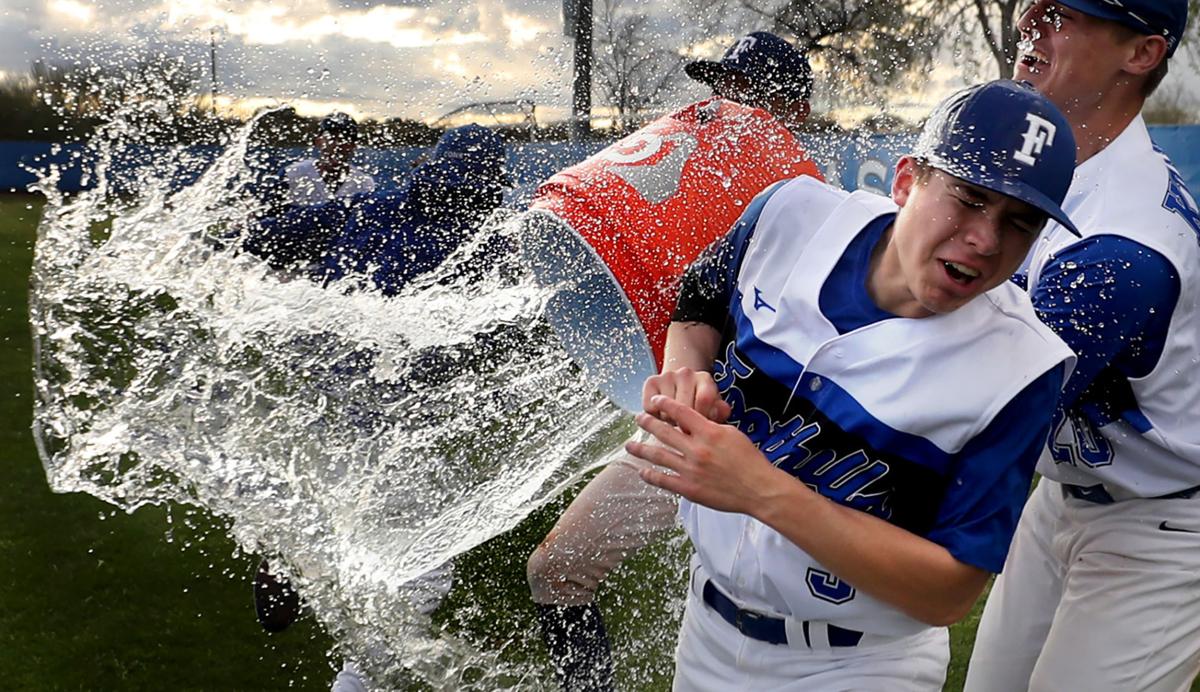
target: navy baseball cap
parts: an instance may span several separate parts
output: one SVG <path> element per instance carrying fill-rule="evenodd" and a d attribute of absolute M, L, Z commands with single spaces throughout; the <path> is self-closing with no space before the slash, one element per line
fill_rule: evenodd
<path fill-rule="evenodd" d="M 470 170 L 476 174 L 496 179 L 505 184 L 511 184 L 511 176 L 506 172 L 507 152 L 506 145 L 499 135 L 487 128 L 477 124 L 469 124 L 448 130 L 440 137 L 429 157 L 429 162 L 440 161 L 457 162 L 462 170 Z"/>
<path fill-rule="evenodd" d="M 687 64 L 684 69 L 688 76 L 712 87 L 731 75 L 742 75 L 767 95 L 778 95 L 797 100 L 808 99 L 811 95 L 813 79 L 811 67 L 805 55 L 785 40 L 769 32 L 757 31 L 743 37 L 727 50 L 720 61 L 697 60 Z"/>
<path fill-rule="evenodd" d="M 350 115 L 340 112 L 335 112 L 323 118 L 318 124 L 317 133 L 349 140 L 357 140 L 359 130 L 356 122 Z"/>
<path fill-rule="evenodd" d="M 1072 181 L 1076 157 L 1076 145 L 1070 125 L 1056 106 L 1027 83 L 1008 80 L 997 80 L 967 88 L 952 95 L 937 106 L 924 127 L 912 155 L 934 167 L 962 180 L 1022 201 L 1040 210 L 1078 236 L 1079 232 L 1061 206 Z"/>
<path fill-rule="evenodd" d="M 1168 44 L 1167 57 L 1173 55 L 1181 39 L 1187 25 L 1188 0 L 1055 0 L 1062 5 L 1098 18 L 1114 21 L 1143 34 L 1164 36 Z"/>

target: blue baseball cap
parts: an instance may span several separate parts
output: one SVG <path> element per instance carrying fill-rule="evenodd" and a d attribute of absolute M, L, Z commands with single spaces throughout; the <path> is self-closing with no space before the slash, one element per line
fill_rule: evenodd
<path fill-rule="evenodd" d="M 1026 82 L 996 80 L 959 91 L 941 102 L 930 116 L 911 155 L 959 179 L 1022 201 L 1038 209 L 1078 236 L 1079 232 L 1061 206 L 1072 181 L 1076 157 L 1076 144 L 1069 123 L 1056 106 Z"/>
<path fill-rule="evenodd" d="M 356 141 L 359 133 L 358 123 L 348 114 L 341 112 L 335 112 L 322 118 L 317 127 L 318 133 L 345 140 Z"/>
<path fill-rule="evenodd" d="M 727 50 L 720 61 L 699 60 L 686 64 L 685 71 L 689 77 L 715 88 L 723 80 L 732 75 L 739 75 L 748 79 L 752 85 L 766 95 L 777 95 L 796 100 L 805 100 L 810 97 L 813 83 L 812 71 L 805 54 L 780 37 L 769 32 L 757 31 L 743 37 Z"/>
<path fill-rule="evenodd" d="M 1143 34 L 1150 35 L 1161 35 L 1166 39 L 1168 47 L 1167 56 L 1173 56 L 1186 28 L 1188 11 L 1188 0 L 1055 0 L 1062 5 L 1098 18 L 1114 21 Z"/>
<path fill-rule="evenodd" d="M 487 128 L 476 124 L 469 124 L 448 130 L 441 136 L 429 156 L 428 162 L 442 162 L 472 174 L 494 179 L 506 184 L 511 184 L 511 178 L 506 170 L 507 154 L 506 145 L 499 135 Z"/>

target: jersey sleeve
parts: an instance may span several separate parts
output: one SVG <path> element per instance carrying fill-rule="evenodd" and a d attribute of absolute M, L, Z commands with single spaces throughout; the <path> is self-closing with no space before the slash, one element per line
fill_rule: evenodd
<path fill-rule="evenodd" d="M 292 207 L 280 215 L 261 219 L 250 226 L 243 241 L 243 250 L 267 260 L 271 267 L 282 268 L 299 264 L 308 264 L 320 261 L 331 239 L 341 232 L 348 215 L 348 207 L 340 201 L 305 207 Z"/>
<path fill-rule="evenodd" d="M 1172 265 L 1162 254 L 1131 239 L 1110 235 L 1096 235 L 1077 242 L 1056 255 L 1042 271 L 1031 297 L 1039 318 L 1056 332 L 1078 356 L 1078 362 L 1063 392 L 1061 405 L 1071 407 L 1107 367 L 1118 366 L 1127 378 L 1147 375 L 1157 364 L 1180 291 L 1180 280 Z"/>
<path fill-rule="evenodd" d="M 994 573 L 1001 572 L 1023 506 L 1028 494 L 1036 463 L 1049 435 L 1052 415 L 1063 380 L 1063 369 L 1060 365 L 1040 377 L 1015 396 L 983 431 L 968 443 L 958 455 L 954 472 L 950 478 L 932 530 L 925 537 L 944 547 L 959 561 Z"/>
<path fill-rule="evenodd" d="M 680 284 L 680 295 L 672 318 L 672 322 L 700 322 L 720 330 L 724 328 L 742 260 L 766 202 L 774 192 L 784 185 L 786 180 L 769 187 L 754 198 L 730 230 L 707 247 L 685 271 Z"/>

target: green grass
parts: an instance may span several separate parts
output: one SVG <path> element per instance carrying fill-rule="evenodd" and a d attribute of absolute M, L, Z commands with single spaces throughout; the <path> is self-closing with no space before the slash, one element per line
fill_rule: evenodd
<path fill-rule="evenodd" d="M 31 438 L 32 388 L 30 342 L 27 314 L 28 280 L 41 201 L 32 195 L 0 195 L 0 446 L 4 451 L 0 464 L 0 680 L 16 690 L 225 690 L 328 689 L 335 665 L 327 654 L 332 642 L 310 616 L 280 635 L 267 635 L 255 624 L 248 582 L 258 558 L 241 554 L 225 535 L 223 522 L 189 508 L 145 508 L 128 516 L 87 495 L 50 493 Z M 524 560 L 563 506 L 556 502 L 533 516 L 514 531 L 489 542 L 459 561 L 456 587 L 437 617 L 442 624 L 486 647 L 504 649 L 506 660 L 543 660 L 533 634 L 534 616 L 524 583 Z M 654 595 L 677 585 L 677 578 L 653 567 L 667 546 L 643 554 L 616 574 L 601 594 L 618 651 L 663 661 L 627 684 L 645 689 L 667 689 L 674 632 L 663 633 L 660 624 L 667 615 L 665 600 Z M 963 655 L 956 655 L 948 689 L 960 689 Z M 968 647 L 973 631 L 959 627 L 955 634 L 956 654 Z"/>
<path fill-rule="evenodd" d="M 57 495 L 50 493 L 31 438 L 32 386 L 27 294 L 35 227 L 40 214 L 40 198 L 23 195 L 0 195 L 0 454 L 0 679 L 8 690 L 327 690 L 334 671 L 326 653 L 332 642 L 309 617 L 281 635 L 266 635 L 255 622 L 248 581 L 256 559 L 238 553 L 219 522 L 193 510 L 173 509 L 147 508 L 128 516 L 85 494 Z"/>
<path fill-rule="evenodd" d="M 327 689 L 335 668 L 327 653 L 332 642 L 310 615 L 281 635 L 267 635 L 255 623 L 248 580 L 258 559 L 240 553 L 224 533 L 223 522 L 188 508 L 145 508 L 129 516 L 87 495 L 50 493 L 30 435 L 32 404 L 31 358 L 27 308 L 28 280 L 41 201 L 32 195 L 0 195 L 0 447 L 4 450 L 0 465 L 0 680 L 16 690 L 226 690 Z M 486 648 L 504 649 L 508 661 L 544 660 L 533 636 L 534 616 L 524 582 L 524 559 L 563 507 L 557 502 L 534 515 L 514 531 L 489 542 L 459 561 L 456 587 L 437 619 Z M 660 662 L 628 685 L 645 689 L 667 689 L 674 632 L 663 632 L 660 624 L 667 615 L 665 600 L 655 596 L 679 581 L 653 566 L 666 547 L 649 551 L 616 574 L 601 594 L 618 652 Z M 956 655 L 948 690 L 961 688 L 962 652 L 974 633 L 962 627 L 955 631 Z"/>

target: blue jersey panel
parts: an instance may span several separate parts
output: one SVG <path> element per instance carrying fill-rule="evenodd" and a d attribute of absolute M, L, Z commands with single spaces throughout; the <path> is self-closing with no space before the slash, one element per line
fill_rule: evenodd
<path fill-rule="evenodd" d="M 867 290 L 867 283 L 871 254 L 885 231 L 895 219 L 895 214 L 887 214 L 876 219 L 855 237 L 822 287 L 818 303 L 822 313 L 833 324 L 840 334 L 895 316 L 877 307 Z"/>
<path fill-rule="evenodd" d="M 1126 378 L 1144 377 L 1153 370 L 1161 355 L 1180 290 L 1180 281 L 1170 262 L 1159 253 L 1131 239 L 1109 235 L 1091 236 L 1064 249 L 1044 268 L 1031 297 L 1039 317 L 1059 335 L 1078 356 L 1078 362 L 1064 390 L 1061 405 L 1071 409 L 1077 402 L 1092 401 L 1109 410 L 1114 402 L 1131 400 Z"/>
<path fill-rule="evenodd" d="M 1001 571 L 1023 506 L 1029 491 L 1030 481 L 1039 456 L 1048 438 L 1051 421 L 1043 416 L 1030 416 L 1029 411 L 1051 411 L 1059 395 L 1063 374 L 1060 366 L 1048 372 L 1028 386 L 1007 404 L 984 431 L 973 439 L 958 455 L 943 497 L 934 528 L 926 537 L 944 547 L 958 560 L 994 573 Z"/>

